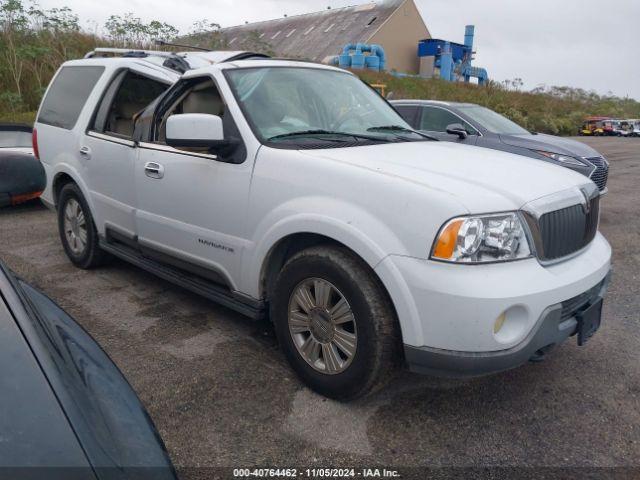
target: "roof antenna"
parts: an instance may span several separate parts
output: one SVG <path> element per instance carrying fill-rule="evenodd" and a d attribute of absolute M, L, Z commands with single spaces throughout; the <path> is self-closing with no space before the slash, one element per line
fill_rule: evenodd
<path fill-rule="evenodd" d="M 171 43 L 161 40 L 157 39 L 153 42 L 158 46 L 165 46 L 170 47 L 187 48 L 192 49 L 200 51 L 210 52 L 211 50 L 209 49 L 195 46 Z"/>

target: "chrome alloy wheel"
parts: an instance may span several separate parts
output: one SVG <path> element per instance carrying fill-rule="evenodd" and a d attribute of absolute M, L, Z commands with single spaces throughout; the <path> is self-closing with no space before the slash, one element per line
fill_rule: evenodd
<path fill-rule="evenodd" d="M 74 255 L 83 255 L 87 244 L 87 226 L 85 216 L 81 206 L 76 199 L 72 198 L 66 204 L 64 212 L 64 233 L 69 247 Z"/>
<path fill-rule="evenodd" d="M 342 293 L 332 284 L 324 279 L 312 278 L 303 281 L 294 288 L 289 301 L 288 318 L 289 331 L 298 352 L 311 367 L 322 373 L 332 375 L 341 373 L 348 368 L 355 356 L 357 344 L 357 335 L 356 320 L 349 304 Z"/>

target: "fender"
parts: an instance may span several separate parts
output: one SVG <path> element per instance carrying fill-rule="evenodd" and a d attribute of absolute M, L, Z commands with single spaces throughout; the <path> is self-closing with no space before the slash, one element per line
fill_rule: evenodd
<path fill-rule="evenodd" d="M 423 344 L 424 332 L 422 325 L 422 320 L 415 301 L 412 295 L 409 287 L 398 267 L 393 262 L 391 256 L 388 256 L 377 265 L 375 271 L 383 285 L 384 285 L 395 308 L 397 317 L 400 324 L 403 343 L 410 344 L 418 346 Z"/>
<path fill-rule="evenodd" d="M 310 233 L 325 236 L 345 245 L 357 254 L 373 269 L 389 254 L 394 253 L 402 255 L 406 254 L 406 247 L 394 232 L 371 213 L 358 206 L 329 197 L 321 197 L 314 196 L 294 199 L 279 206 L 261 220 L 255 231 L 252 250 L 247 250 L 243 256 L 241 271 L 241 290 L 254 298 L 261 298 L 261 275 L 266 262 L 274 247 L 283 239 L 293 234 Z M 292 215 L 291 212 L 309 212 Z"/>

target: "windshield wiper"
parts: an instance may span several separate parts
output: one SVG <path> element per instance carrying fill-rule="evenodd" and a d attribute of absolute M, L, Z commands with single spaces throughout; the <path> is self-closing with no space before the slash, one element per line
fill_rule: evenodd
<path fill-rule="evenodd" d="M 393 133 L 398 132 L 403 132 L 412 133 L 433 141 L 439 141 L 439 139 L 421 132 L 398 125 L 391 125 L 385 126 L 372 127 L 366 130 L 371 132 L 380 131 L 389 131 Z M 400 137 L 403 138 L 407 137 Z"/>
<path fill-rule="evenodd" d="M 379 142 L 390 142 L 390 140 L 381 137 L 365 135 L 354 133 L 335 131 L 331 131 L 319 129 L 311 130 L 292 132 L 278 135 L 268 138 L 268 141 L 278 140 L 279 139 L 294 138 L 300 136 L 328 135 L 332 135 L 345 137 L 351 137 L 357 139 L 361 139 Z"/>

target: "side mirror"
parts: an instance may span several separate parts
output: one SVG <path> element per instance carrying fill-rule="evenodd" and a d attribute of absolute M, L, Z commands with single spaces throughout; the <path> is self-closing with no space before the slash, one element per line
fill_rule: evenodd
<path fill-rule="evenodd" d="M 456 123 L 455 124 L 451 124 L 447 126 L 446 131 L 447 133 L 452 135 L 456 135 L 462 140 L 466 139 L 468 136 L 468 134 L 466 130 L 462 124 Z"/>
<path fill-rule="evenodd" d="M 225 140 L 222 118 L 216 115 L 204 114 L 181 114 L 177 115 L 172 115 L 167 119 L 166 128 L 166 140 L 167 144 L 173 147 L 194 148 L 210 148 L 223 147 L 227 146 L 229 142 Z"/>

